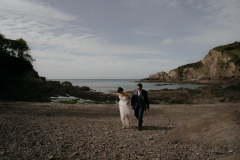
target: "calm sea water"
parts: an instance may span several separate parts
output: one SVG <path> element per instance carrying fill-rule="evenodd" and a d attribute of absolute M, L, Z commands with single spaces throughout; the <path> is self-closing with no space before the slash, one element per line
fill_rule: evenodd
<path fill-rule="evenodd" d="M 48 79 L 48 80 L 64 82 L 64 81 L 68 81 L 72 83 L 73 86 L 87 86 L 94 90 L 98 92 L 105 92 L 103 93 L 116 92 L 118 88 L 118 87 L 122 87 L 125 91 L 130 91 L 137 88 L 137 84 L 140 82 L 136 82 L 134 81 L 139 81 L 139 79 Z M 194 89 L 204 85 L 186 84 L 178 84 L 176 83 L 172 85 L 158 86 L 153 86 L 156 84 L 168 84 L 164 82 L 152 83 L 148 82 L 144 82 L 143 84 L 142 82 L 143 88 L 143 89 L 147 90 L 151 90 L 166 89 L 164 88 L 171 89 L 175 89 L 183 87 L 183 88 L 187 88 Z"/>

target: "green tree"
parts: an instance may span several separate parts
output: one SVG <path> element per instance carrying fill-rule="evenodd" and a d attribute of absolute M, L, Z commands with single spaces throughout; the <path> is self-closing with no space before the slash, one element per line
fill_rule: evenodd
<path fill-rule="evenodd" d="M 12 41 L 10 48 L 13 50 L 10 52 L 15 52 L 11 54 L 14 54 L 12 55 L 16 54 L 17 56 L 18 57 L 23 60 L 30 61 L 28 62 L 33 62 L 34 60 L 29 53 L 30 53 L 30 49 L 27 43 L 24 39 L 20 38 L 19 39 L 13 40 L 13 43 Z"/>
<path fill-rule="evenodd" d="M 0 54 L 3 55 L 8 55 L 12 56 L 17 57 L 22 60 L 27 61 L 31 63 L 34 61 L 36 61 L 31 57 L 30 52 L 30 48 L 27 43 L 23 38 L 21 38 L 14 40 L 5 38 L 5 35 L 4 35 L 0 33 Z"/>
<path fill-rule="evenodd" d="M 10 39 L 6 39 L 5 37 L 6 36 L 0 33 L 0 54 L 6 54 L 10 53 L 9 49 L 11 42 L 11 40 Z"/>

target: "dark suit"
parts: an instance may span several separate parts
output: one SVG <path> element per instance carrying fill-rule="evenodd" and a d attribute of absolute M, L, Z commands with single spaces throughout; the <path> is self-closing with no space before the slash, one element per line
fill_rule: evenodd
<path fill-rule="evenodd" d="M 139 122 L 138 123 L 138 127 L 142 128 L 142 118 L 144 110 L 149 109 L 149 103 L 147 91 L 143 90 L 141 92 L 140 96 L 138 96 L 138 91 L 136 88 L 133 92 L 132 98 L 131 100 L 131 104 L 134 108 L 135 117 L 137 118 Z"/>

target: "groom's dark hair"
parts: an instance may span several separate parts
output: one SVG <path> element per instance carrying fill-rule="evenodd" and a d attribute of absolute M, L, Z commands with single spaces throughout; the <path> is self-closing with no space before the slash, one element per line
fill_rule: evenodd
<path fill-rule="evenodd" d="M 136 86 L 142 87 L 142 84 L 140 83 Z"/>

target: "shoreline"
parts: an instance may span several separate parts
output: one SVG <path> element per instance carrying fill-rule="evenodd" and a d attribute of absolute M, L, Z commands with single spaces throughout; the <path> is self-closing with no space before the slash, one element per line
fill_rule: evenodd
<path fill-rule="evenodd" d="M 194 89 L 198 89 L 196 88 L 203 87 L 208 85 L 212 85 L 210 83 L 208 84 L 204 84 L 188 83 L 187 82 L 185 83 L 165 82 L 140 82 L 143 83 L 155 83 L 160 84 L 164 83 L 165 85 L 160 86 L 162 85 L 157 86 L 159 85 L 153 85 L 157 87 L 156 88 L 152 89 L 152 88 L 149 89 L 145 89 L 143 85 L 143 89 L 147 90 L 145 91 L 156 90 L 171 89 L 173 88 L 158 88 L 158 87 L 162 87 L 162 86 L 166 87 L 169 86 L 182 85 L 186 84 L 201 85 L 195 88 L 193 88 L 186 86 L 183 88 Z M 104 90 L 100 91 L 102 90 L 91 89 L 90 91 L 102 93 L 107 94 L 113 94 L 117 93 L 117 91 L 109 90 Z M 130 92 L 137 88 L 136 86 L 135 88 L 131 89 L 127 89 L 123 88 L 125 90 L 123 91 Z M 173 90 L 181 88 L 182 88 L 184 87 L 177 87 L 179 88 L 174 88 Z M 170 84 L 165 84 L 168 83 Z M 148 88 L 147 86 L 146 88 Z"/>

